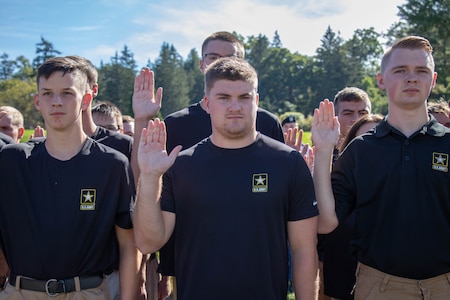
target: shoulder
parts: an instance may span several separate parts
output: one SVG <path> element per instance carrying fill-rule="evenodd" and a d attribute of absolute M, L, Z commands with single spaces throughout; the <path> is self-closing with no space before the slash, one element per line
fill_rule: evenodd
<path fill-rule="evenodd" d="M 257 112 L 257 116 L 259 117 L 263 117 L 278 120 L 277 116 L 271 112 L 263 108 L 259 107 L 258 106 Z"/>
<path fill-rule="evenodd" d="M 114 148 L 95 140 L 89 137 L 81 151 L 86 155 L 92 155 L 95 159 L 102 160 L 106 160 L 122 162 L 128 164 L 128 159 L 126 155 L 120 151 Z"/>
<path fill-rule="evenodd" d="M 15 143 L 14 139 L 7 135 L 1 132 L 0 133 L 0 143 L 4 145 L 7 144 L 13 144 Z"/>
<path fill-rule="evenodd" d="M 102 144 L 117 150 L 129 157 L 131 157 L 131 151 L 133 143 L 133 137 L 118 132 L 114 132 L 103 128 L 102 127 L 98 127 L 95 133 L 92 137 L 92 139 Z"/>
<path fill-rule="evenodd" d="M 0 148 L 1 157 L 4 161 L 5 159 L 24 158 L 28 158 L 34 150 L 38 149 L 42 146 L 45 139 L 41 141 L 32 141 L 20 143 L 17 143 L 7 144 Z"/>
<path fill-rule="evenodd" d="M 287 153 L 298 153 L 298 151 L 287 145 L 286 144 L 272 138 L 262 133 L 260 133 L 256 141 L 256 144 L 260 147 L 264 146 L 265 147 L 272 150 Z"/>
<path fill-rule="evenodd" d="M 201 107 L 199 103 L 194 103 L 180 110 L 174 112 L 168 115 L 164 118 L 164 122 L 171 122 L 176 120 L 189 118 L 193 116 L 206 114 L 207 115 L 206 113 Z"/>

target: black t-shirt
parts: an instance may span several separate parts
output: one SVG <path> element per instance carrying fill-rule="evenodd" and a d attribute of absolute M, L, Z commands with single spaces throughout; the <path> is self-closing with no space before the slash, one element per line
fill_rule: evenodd
<path fill-rule="evenodd" d="M 91 138 L 122 153 L 127 156 L 128 160 L 132 159 L 131 158 L 132 148 L 133 142 L 133 138 L 127 135 L 112 131 L 104 128 L 98 125 L 96 130 Z"/>
<path fill-rule="evenodd" d="M 352 241 L 352 251 L 360 262 L 389 274 L 414 279 L 424 279 L 450 272 L 450 177 L 449 166 L 450 144 L 450 130 L 431 117 L 431 121 L 409 137 L 406 137 L 384 120 L 370 133 L 365 134 L 353 140 L 333 166 L 332 179 L 333 190 L 336 202 L 336 212 L 341 223 L 354 209 L 355 213 L 355 234 Z"/>
<path fill-rule="evenodd" d="M 176 213 L 175 252 L 175 269 L 177 280 L 177 299 L 204 299 L 214 294 L 214 299 L 286 299 L 288 267 L 287 254 L 287 225 L 289 221 L 297 221 L 318 215 L 315 199 L 314 189 L 310 172 L 304 160 L 299 153 L 286 145 L 260 134 L 254 143 L 246 147 L 238 149 L 225 149 L 217 147 L 207 139 L 185 151 L 181 152 L 175 163 L 163 177 L 163 189 L 161 199 L 161 209 Z"/>
<path fill-rule="evenodd" d="M 46 150 L 45 143 L 35 142 L 4 146 L 0 153 L 0 187 L 2 194 L 0 201 L 0 238 L 3 249 L 12 273 L 37 279 L 64 278 L 82 275 L 110 273 L 115 267 L 118 256 L 118 245 L 115 232 L 115 225 L 127 229 L 132 228 L 130 209 L 134 196 L 134 183 L 128 160 L 124 155 L 89 138 L 79 153 L 69 160 L 61 161 L 50 156 Z"/>
<path fill-rule="evenodd" d="M 210 116 L 200 105 L 200 103 L 195 103 L 183 109 L 168 115 L 164 120 L 167 130 L 167 151 L 170 151 L 178 145 L 182 145 L 184 150 L 192 146 L 210 136 L 212 132 L 211 125 Z M 284 143 L 284 138 L 281 124 L 275 115 L 259 107 L 257 111 L 256 129 L 263 134 Z M 173 251 L 173 239 L 172 237 L 160 251 L 160 260 L 159 271 L 164 275 L 174 276 Z"/>

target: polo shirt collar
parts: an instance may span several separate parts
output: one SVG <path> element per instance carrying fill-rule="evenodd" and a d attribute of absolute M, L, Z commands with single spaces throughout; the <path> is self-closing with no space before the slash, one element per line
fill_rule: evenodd
<path fill-rule="evenodd" d="M 447 131 L 445 126 L 441 125 L 430 113 L 429 115 L 430 121 L 422 126 L 422 128 L 415 133 L 410 136 L 412 137 L 418 134 L 427 134 L 431 136 L 441 137 L 445 135 Z M 382 137 L 392 133 L 403 135 L 402 133 L 390 125 L 387 120 L 387 115 L 379 125 L 375 127 L 375 131 L 374 135 L 377 137 Z"/>

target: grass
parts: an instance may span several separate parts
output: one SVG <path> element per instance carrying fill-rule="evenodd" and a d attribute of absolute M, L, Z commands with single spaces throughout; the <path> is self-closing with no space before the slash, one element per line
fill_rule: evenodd
<path fill-rule="evenodd" d="M 29 140 L 31 135 L 34 134 L 34 129 L 25 129 L 25 131 L 21 139 L 21 142 L 27 142 Z"/>
<path fill-rule="evenodd" d="M 311 146 L 312 145 L 311 136 L 311 132 L 309 131 L 305 132 L 303 134 L 303 140 L 302 138 L 303 143 L 307 143 Z"/>

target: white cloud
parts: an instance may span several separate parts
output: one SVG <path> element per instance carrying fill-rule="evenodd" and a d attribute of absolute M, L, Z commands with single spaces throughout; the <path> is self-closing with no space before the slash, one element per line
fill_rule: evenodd
<path fill-rule="evenodd" d="M 153 60 L 159 55 L 159 50 L 163 42 L 168 42 L 174 45 L 178 52 L 185 57 L 192 48 L 199 49 L 204 39 L 213 32 L 221 30 L 234 31 L 244 36 L 264 34 L 271 40 L 277 29 L 284 47 L 306 55 L 314 55 L 328 26 L 335 32 L 339 32 L 344 39 L 349 39 L 355 30 L 372 27 L 379 32 L 384 31 L 397 20 L 397 5 L 403 4 L 404 0 L 388 0 L 370 1 L 348 0 L 308 0 L 300 1 L 288 0 L 284 1 L 268 0 L 235 0 L 233 1 L 202 1 L 201 5 L 193 5 L 192 1 L 159 4 L 151 4 L 144 8 L 141 15 L 132 21 L 141 28 L 142 32 L 132 34 L 128 39 L 127 45 L 134 51 L 136 60 L 145 63 L 149 57 Z"/>

